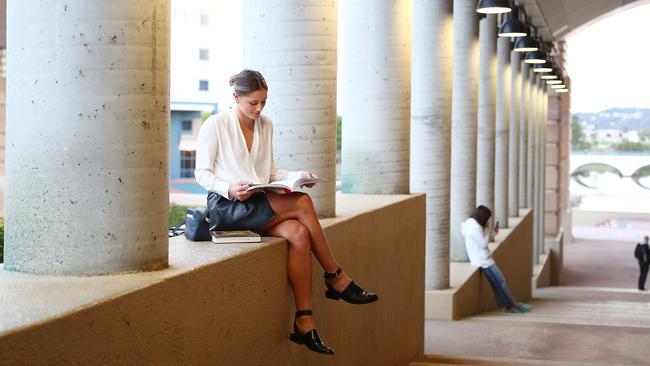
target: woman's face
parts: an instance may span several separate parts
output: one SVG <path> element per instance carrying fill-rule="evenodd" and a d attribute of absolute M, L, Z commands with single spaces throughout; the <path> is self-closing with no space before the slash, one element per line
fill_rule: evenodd
<path fill-rule="evenodd" d="M 260 115 L 262 111 L 265 106 L 267 98 L 267 90 L 261 89 L 244 96 L 240 96 L 235 93 L 234 97 L 237 103 L 237 106 L 244 116 L 252 120 L 257 119 Z"/>

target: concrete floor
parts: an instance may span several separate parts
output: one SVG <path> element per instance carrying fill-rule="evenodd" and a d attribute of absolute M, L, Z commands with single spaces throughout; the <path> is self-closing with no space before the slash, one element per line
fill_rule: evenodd
<path fill-rule="evenodd" d="M 525 314 L 508 314 L 501 312 L 486 313 L 458 321 L 427 321 L 425 327 L 425 353 L 429 355 L 446 355 L 469 359 L 448 363 L 453 364 L 517 364 L 522 363 L 563 365 L 569 364 L 620 365 L 650 365 L 650 293 L 636 291 L 636 283 L 638 267 L 633 256 L 634 243 L 578 239 L 565 246 L 565 269 L 563 275 L 563 286 L 535 290 L 533 297 L 529 302 L 535 306 L 532 312 Z M 493 362 L 498 359 L 508 362 Z"/>

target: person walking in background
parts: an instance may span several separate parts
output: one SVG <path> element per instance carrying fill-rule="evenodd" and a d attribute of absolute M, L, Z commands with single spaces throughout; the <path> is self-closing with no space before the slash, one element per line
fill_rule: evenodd
<path fill-rule="evenodd" d="M 499 308 L 504 308 L 507 312 L 516 313 L 524 313 L 532 310 L 532 305 L 519 302 L 517 302 L 511 294 L 508 288 L 504 277 L 492 258 L 488 248 L 489 228 L 489 221 L 491 217 L 491 209 L 481 205 L 476 208 L 472 214 L 461 226 L 461 230 L 464 237 L 466 249 L 470 260 L 471 265 L 480 267 L 482 273 L 484 273 L 493 290 Z M 498 227 L 494 232 L 498 234 Z"/>
<path fill-rule="evenodd" d="M 638 243 L 635 250 L 635 256 L 638 260 L 640 269 L 640 273 L 638 281 L 638 289 L 645 292 L 645 284 L 650 264 L 650 253 L 649 238 L 646 234 L 643 243 Z"/>

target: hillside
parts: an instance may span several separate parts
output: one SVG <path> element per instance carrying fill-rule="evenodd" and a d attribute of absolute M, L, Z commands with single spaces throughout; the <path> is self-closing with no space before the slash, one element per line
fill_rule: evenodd
<path fill-rule="evenodd" d="M 583 127 L 591 130 L 591 126 L 596 129 L 616 129 L 624 131 L 631 130 L 650 130 L 650 109 L 632 108 L 612 108 L 596 113 L 573 113 L 573 116 L 577 116 L 583 123 Z"/>

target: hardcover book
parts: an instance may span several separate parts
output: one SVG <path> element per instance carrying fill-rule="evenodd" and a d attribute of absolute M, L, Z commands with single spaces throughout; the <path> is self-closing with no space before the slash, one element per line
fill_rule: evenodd
<path fill-rule="evenodd" d="M 258 234 L 249 230 L 234 230 L 232 231 L 210 231 L 211 237 L 212 242 L 216 244 L 233 243 L 256 243 L 261 242 L 261 236 Z"/>

